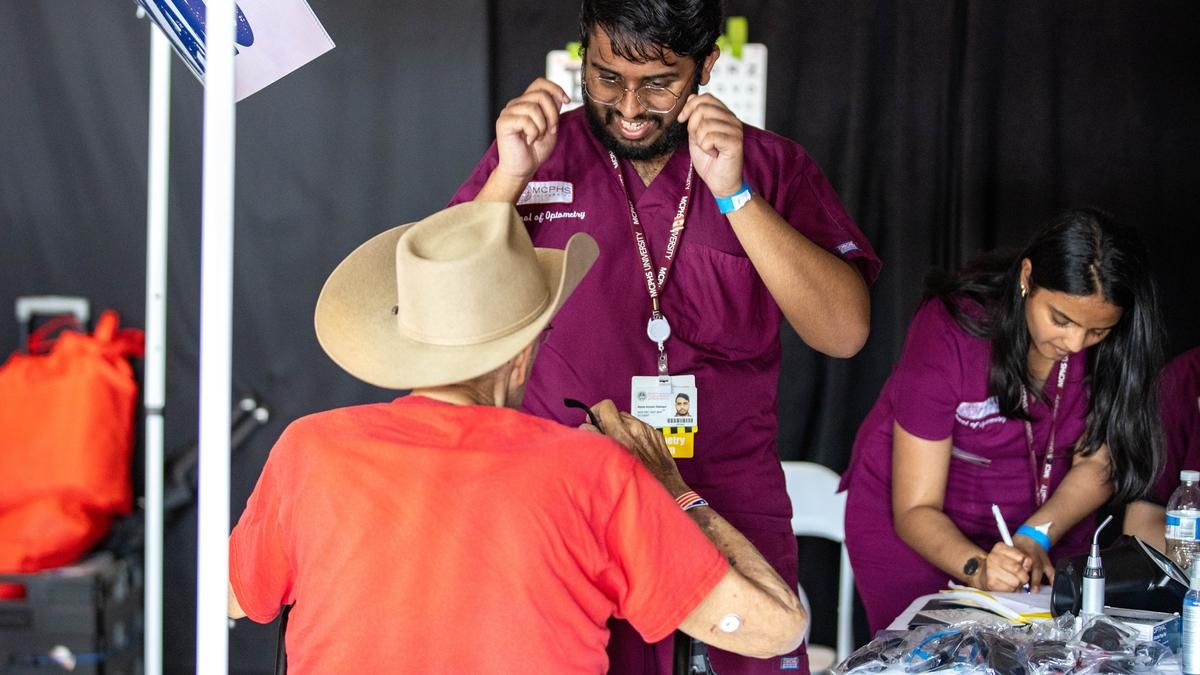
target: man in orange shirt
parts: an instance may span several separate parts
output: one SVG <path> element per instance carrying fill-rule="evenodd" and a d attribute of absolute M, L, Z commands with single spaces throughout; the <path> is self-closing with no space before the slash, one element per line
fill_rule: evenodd
<path fill-rule="evenodd" d="M 608 618 L 624 617 L 651 643 L 678 629 L 719 648 L 762 658 L 788 652 L 800 643 L 807 620 L 794 593 L 753 546 L 683 483 L 660 434 L 605 401 L 592 408 L 605 437 L 517 412 L 541 336 L 597 256 L 596 244 L 585 233 L 573 236 L 564 250 L 534 248 L 516 211 L 507 203 L 468 202 L 377 236 L 355 250 L 329 277 L 316 306 L 316 335 L 329 356 L 352 375 L 377 386 L 413 391 L 389 403 L 351 407 L 310 415 L 291 424 L 276 444 L 230 540 L 229 616 L 269 622 L 291 603 L 287 641 L 289 672 L 504 672 L 603 673 L 607 668 Z"/>

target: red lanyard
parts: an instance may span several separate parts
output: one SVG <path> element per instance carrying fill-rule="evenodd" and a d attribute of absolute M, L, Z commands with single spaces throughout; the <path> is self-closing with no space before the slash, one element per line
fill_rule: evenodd
<path fill-rule="evenodd" d="M 1053 404 L 1050 425 L 1049 439 L 1040 478 L 1037 469 L 1037 463 L 1033 447 L 1033 436 L 1032 425 L 1029 419 L 1024 420 L 1024 424 L 1027 447 L 1029 454 L 1031 470 L 1034 480 L 1034 495 L 1036 506 L 1040 507 L 1045 503 L 1048 497 L 1054 452 L 1054 445 L 1056 426 L 1056 420 L 1068 366 L 1068 357 L 1064 357 L 1060 363 L 1057 379 L 1057 388 Z M 1026 389 L 1022 385 L 1022 408 L 1028 414 L 1028 395 Z"/>
<path fill-rule="evenodd" d="M 669 276 L 685 225 L 688 212 L 690 208 L 694 168 L 690 163 L 683 191 L 671 225 L 669 237 L 656 275 L 644 228 L 623 177 L 617 157 L 610 150 L 609 157 L 618 181 L 627 199 L 632 233 L 642 267 L 644 279 L 651 302 L 651 317 L 647 327 L 647 333 L 651 340 L 657 342 L 659 350 L 659 375 L 665 377 L 667 373 L 667 362 L 664 344 L 670 333 L 670 328 L 662 312 L 660 296 Z"/>
<path fill-rule="evenodd" d="M 642 266 L 645 280 L 652 306 L 652 311 L 655 316 L 661 316 L 661 307 L 659 297 L 666 283 L 685 224 L 691 201 L 693 168 L 690 163 L 682 195 L 671 225 L 670 235 L 656 276 L 653 270 L 653 263 L 649 251 L 644 229 L 623 177 L 617 157 L 610 151 L 609 156 L 618 181 L 626 197 L 630 215 L 631 227 Z"/>

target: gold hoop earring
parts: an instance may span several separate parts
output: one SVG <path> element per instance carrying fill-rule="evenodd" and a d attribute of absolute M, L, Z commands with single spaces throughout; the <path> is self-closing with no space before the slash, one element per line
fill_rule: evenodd
<path fill-rule="evenodd" d="M 1022 284 L 1020 288 L 1021 293 L 1021 297 L 1024 299 L 1027 295 L 1027 290 L 1026 286 Z"/>

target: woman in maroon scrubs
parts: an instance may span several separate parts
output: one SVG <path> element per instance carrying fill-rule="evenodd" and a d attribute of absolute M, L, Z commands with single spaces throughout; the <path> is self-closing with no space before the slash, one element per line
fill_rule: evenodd
<path fill-rule="evenodd" d="M 1012 591 L 1029 582 L 1035 589 L 1054 573 L 1052 559 L 1084 552 L 1094 526 L 1093 512 L 1112 497 L 1127 501 L 1141 494 L 1156 473 L 1160 447 L 1153 383 L 1161 363 L 1162 339 L 1154 288 L 1148 274 L 1145 250 L 1134 231 L 1093 210 L 1067 211 L 1046 225 L 1018 256 L 987 256 L 954 275 L 933 277 L 909 330 L 900 360 L 860 429 L 842 488 L 849 489 L 846 522 L 847 547 L 872 630 L 884 627 L 919 595 L 935 592 L 953 580 L 987 590 Z M 991 505 L 996 504 L 1013 531 L 1013 547 L 1002 543 Z"/>

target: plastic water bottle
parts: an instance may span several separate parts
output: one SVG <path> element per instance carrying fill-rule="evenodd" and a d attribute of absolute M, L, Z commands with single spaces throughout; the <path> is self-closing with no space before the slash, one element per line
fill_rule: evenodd
<path fill-rule="evenodd" d="M 1200 471 L 1186 470 L 1180 472 L 1181 483 L 1172 494 L 1167 506 L 1165 535 L 1167 556 L 1183 570 L 1190 570 L 1193 556 L 1199 547 L 1197 537 L 1197 523 L 1200 517 Z"/>
<path fill-rule="evenodd" d="M 1185 596 L 1183 603 L 1181 638 L 1181 658 L 1182 672 L 1186 675 L 1200 675 L 1200 559 L 1191 568 L 1189 590 Z"/>

